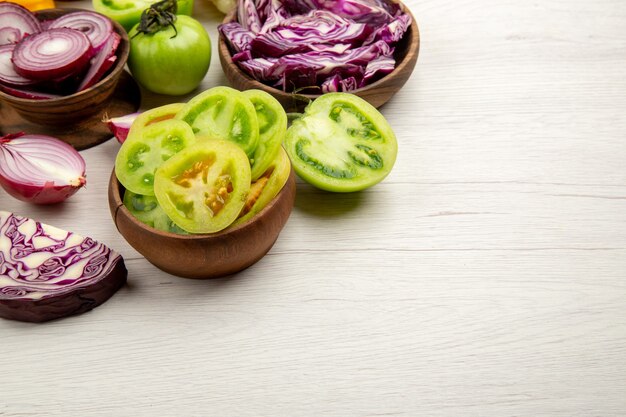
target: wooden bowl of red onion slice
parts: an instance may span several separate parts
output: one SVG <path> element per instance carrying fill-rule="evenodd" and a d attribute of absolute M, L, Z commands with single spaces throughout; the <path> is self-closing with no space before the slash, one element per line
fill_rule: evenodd
<path fill-rule="evenodd" d="M 21 117 L 30 122 L 46 126 L 62 126 L 83 120 L 100 112 L 108 103 L 123 71 L 129 54 L 129 41 L 127 33 L 118 23 L 100 14 L 80 9 L 65 8 L 41 10 L 35 13 L 40 32 L 20 38 L 20 33 L 6 30 L 1 34 L 14 42 L 0 46 L 0 67 L 4 68 L 0 73 L 0 100 L 14 108 Z M 94 27 L 86 28 L 84 21 L 72 21 L 77 12 L 87 16 L 94 22 L 87 22 Z M 6 68 L 11 62 L 15 66 Z"/>
<path fill-rule="evenodd" d="M 357 95 L 376 107 L 382 106 L 404 85 L 412 73 L 417 61 L 420 42 L 419 30 L 415 19 L 408 8 L 398 0 L 355 0 L 351 3 L 359 3 L 361 14 L 350 21 L 350 13 L 347 9 L 337 16 L 326 15 L 326 10 L 307 10 L 307 5 L 324 4 L 316 1 L 299 2 L 295 0 L 286 0 L 283 4 L 292 4 L 293 10 L 287 9 L 287 16 L 281 16 L 282 11 L 271 9 L 273 2 L 267 2 L 268 11 L 257 10 L 255 19 L 250 20 L 249 15 L 255 16 L 252 9 L 241 13 L 237 9 L 228 14 L 220 27 L 218 52 L 225 75 L 233 87 L 241 90 L 260 89 L 273 95 L 287 111 L 301 111 L 308 102 L 327 92 L 344 91 Z M 317 22 L 308 19 L 309 15 L 320 18 L 319 45 L 311 40 L 311 31 L 299 39 L 288 38 L 316 26 Z M 296 9 L 300 9 L 301 16 L 294 17 Z M 379 22 L 372 23 L 372 19 L 381 18 Z M 371 31 L 363 34 L 361 30 Z M 385 20 L 386 12 L 390 17 Z"/>

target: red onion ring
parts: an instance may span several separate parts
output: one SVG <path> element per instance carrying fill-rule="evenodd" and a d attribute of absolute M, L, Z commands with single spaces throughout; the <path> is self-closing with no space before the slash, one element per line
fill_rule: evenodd
<path fill-rule="evenodd" d="M 5 85 L 16 86 L 24 86 L 33 84 L 33 81 L 18 74 L 15 69 L 11 59 L 15 45 L 13 44 L 0 46 L 0 83 Z"/>
<path fill-rule="evenodd" d="M 0 45 L 17 42 L 27 35 L 39 33 L 41 30 L 41 25 L 35 16 L 23 6 L 9 2 L 0 2 L 0 28 L 6 31 L 4 35 L 0 37 Z M 16 35 L 17 39 L 8 41 L 6 37 L 8 32 L 4 29 L 12 29 L 18 33 L 11 35 L 11 40 Z"/>
<path fill-rule="evenodd" d="M 92 46 L 87 36 L 83 33 L 74 29 L 62 28 L 57 28 L 29 36 L 18 43 L 13 52 L 12 60 L 17 73 L 25 77 L 35 80 L 43 80 L 58 79 L 81 71 L 88 63 L 92 55 Z"/>
<path fill-rule="evenodd" d="M 10 27 L 2 27 L 0 30 L 0 45 L 4 45 L 17 43 L 22 37 L 20 30 L 16 28 Z"/>
<path fill-rule="evenodd" d="M 97 13 L 89 11 L 80 11 L 67 14 L 60 17 L 55 20 L 49 25 L 48 29 L 61 28 L 71 28 L 83 32 L 89 39 L 95 51 L 99 51 L 103 47 L 105 43 L 114 32 L 113 26 L 110 20 L 106 17 Z"/>
<path fill-rule="evenodd" d="M 60 95 L 26 89 L 16 88 L 5 85 L 0 84 L 0 90 L 15 97 L 22 98 L 37 100 L 43 100 L 59 98 L 64 97 Z"/>
<path fill-rule="evenodd" d="M 122 38 L 116 33 L 112 33 L 96 55 L 91 61 L 90 68 L 76 91 L 81 91 L 87 89 L 101 80 L 103 76 L 113 65 L 117 59 L 115 53 Z"/>
<path fill-rule="evenodd" d="M 26 135 L 21 133 L 0 137 L 0 184 L 9 194 L 21 200 L 38 204 L 51 204 L 60 202 L 72 195 L 86 183 L 85 174 L 86 165 L 81 155 L 72 147 L 68 144 L 52 137 L 40 135 Z"/>

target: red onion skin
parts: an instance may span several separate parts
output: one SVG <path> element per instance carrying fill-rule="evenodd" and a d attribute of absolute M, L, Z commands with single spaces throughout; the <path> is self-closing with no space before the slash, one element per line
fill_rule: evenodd
<path fill-rule="evenodd" d="M 0 186 L 10 195 L 19 200 L 35 204 L 44 205 L 56 204 L 65 200 L 73 195 L 86 184 L 85 172 L 84 171 L 78 176 L 73 184 L 68 184 L 56 185 L 53 181 L 47 182 L 43 185 L 28 183 L 26 179 L 20 180 L 0 175 Z M 7 143 L 14 139 L 24 136 L 23 132 L 15 134 L 10 134 L 0 138 L 0 147 L 3 143 Z M 69 152 L 77 152 L 72 148 L 63 142 L 59 141 L 59 146 L 67 147 Z"/>
<path fill-rule="evenodd" d="M 79 185 L 75 186 L 67 185 L 59 186 L 52 183 L 46 183 L 43 187 L 16 182 L 0 176 L 0 184 L 5 191 L 16 199 L 27 202 L 42 205 L 47 205 L 60 203 L 76 193 L 82 187 L 86 184 L 85 177 L 81 178 Z"/>

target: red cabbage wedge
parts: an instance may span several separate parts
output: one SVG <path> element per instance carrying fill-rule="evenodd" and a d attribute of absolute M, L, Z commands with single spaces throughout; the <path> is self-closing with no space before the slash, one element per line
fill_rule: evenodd
<path fill-rule="evenodd" d="M 106 246 L 89 238 L 4 211 L 0 211 L 0 317 L 8 319 L 31 322 L 42 322 L 86 312 L 105 302 L 127 281 L 127 271 L 121 256 Z"/>

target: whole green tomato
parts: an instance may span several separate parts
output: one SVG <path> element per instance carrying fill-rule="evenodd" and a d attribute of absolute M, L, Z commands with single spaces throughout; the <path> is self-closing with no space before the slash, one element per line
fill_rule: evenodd
<path fill-rule="evenodd" d="M 133 26 L 139 22 L 142 12 L 158 0 L 92 0 L 92 5 L 95 11 L 105 15 L 121 24 L 127 32 L 131 30 Z M 176 14 L 191 15 L 193 10 L 193 0 L 177 0 L 177 9 Z"/>
<path fill-rule="evenodd" d="M 173 23 L 174 28 L 170 24 L 153 33 L 147 33 L 140 31 L 140 24 L 136 25 L 129 33 L 130 40 L 130 54 L 128 60 L 129 69 L 136 80 L 145 88 L 156 93 L 171 95 L 181 95 L 189 93 L 199 85 L 207 73 L 211 58 L 211 42 L 208 34 L 204 28 L 197 20 L 185 15 L 178 15 Z"/>

